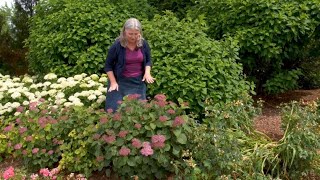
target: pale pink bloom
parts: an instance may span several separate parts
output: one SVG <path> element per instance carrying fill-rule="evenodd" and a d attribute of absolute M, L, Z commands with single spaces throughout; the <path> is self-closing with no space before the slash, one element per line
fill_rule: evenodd
<path fill-rule="evenodd" d="M 119 113 L 115 113 L 113 117 L 113 120 L 117 121 L 121 120 L 121 114 Z"/>
<path fill-rule="evenodd" d="M 41 149 L 41 150 L 42 153 L 46 153 L 47 150 L 45 149 Z"/>
<path fill-rule="evenodd" d="M 174 121 L 173 123 L 173 127 L 179 126 L 185 123 L 184 119 L 180 116 L 177 116 Z"/>
<path fill-rule="evenodd" d="M 152 141 L 152 147 L 158 148 L 162 148 L 166 145 L 164 143 L 166 139 L 164 135 L 154 135 L 151 137 Z"/>
<path fill-rule="evenodd" d="M 33 139 L 33 137 L 31 136 L 27 136 L 26 139 L 27 142 L 31 142 Z"/>
<path fill-rule="evenodd" d="M 122 147 L 119 151 L 119 155 L 122 156 L 128 156 L 130 153 L 131 152 L 129 148 L 125 147 Z"/>
<path fill-rule="evenodd" d="M 168 117 L 166 116 L 160 116 L 159 119 L 161 122 L 164 122 L 168 120 Z"/>
<path fill-rule="evenodd" d="M 157 94 L 157 96 L 156 94 L 154 98 L 158 101 L 166 101 L 166 96 L 163 94 Z"/>
<path fill-rule="evenodd" d="M 44 169 L 40 169 L 39 173 L 45 177 L 47 177 L 51 175 L 50 170 L 47 168 L 42 168 Z"/>
<path fill-rule="evenodd" d="M 27 150 L 23 150 L 22 153 L 23 155 L 27 155 L 28 151 L 27 153 Z"/>
<path fill-rule="evenodd" d="M 150 148 L 142 148 L 140 151 L 142 155 L 147 156 L 153 155 L 153 150 L 150 146 Z"/>
<path fill-rule="evenodd" d="M 116 139 L 116 137 L 112 135 L 110 136 L 104 135 L 103 134 L 102 139 L 109 144 L 115 141 Z"/>
<path fill-rule="evenodd" d="M 167 103 L 165 102 L 167 101 L 158 101 L 154 103 L 156 104 L 160 107 L 165 107 Z"/>
<path fill-rule="evenodd" d="M 48 153 L 50 155 L 51 155 L 55 152 L 53 150 L 49 150 Z"/>
<path fill-rule="evenodd" d="M 169 109 L 168 111 L 167 109 L 167 113 L 170 114 L 175 114 L 175 111 L 173 109 Z"/>
<path fill-rule="evenodd" d="M 128 133 L 128 131 L 124 130 L 122 131 L 120 131 L 118 135 L 119 137 L 124 138 Z"/>
<path fill-rule="evenodd" d="M 120 100 L 116 102 L 118 103 L 116 104 L 122 104 L 122 101 Z"/>
<path fill-rule="evenodd" d="M 32 151 L 33 154 L 35 154 L 39 152 L 39 148 L 33 148 Z"/>
<path fill-rule="evenodd" d="M 23 144 L 18 143 L 20 144 L 16 144 L 14 147 L 15 150 L 17 150 L 21 149 L 22 145 Z"/>
<path fill-rule="evenodd" d="M 20 124 L 21 123 L 21 119 L 19 118 L 17 118 L 16 121 L 17 124 Z"/>
<path fill-rule="evenodd" d="M 15 173 L 14 174 L 14 169 L 11 165 L 8 169 L 6 169 L 2 176 L 4 176 L 2 177 L 6 180 L 11 178 L 14 177 Z"/>
<path fill-rule="evenodd" d="M 23 106 L 20 106 L 16 108 L 16 111 L 19 112 L 23 112 L 24 108 Z"/>
<path fill-rule="evenodd" d="M 26 127 L 22 127 L 19 129 L 19 133 L 22 134 L 28 130 Z"/>
<path fill-rule="evenodd" d="M 41 114 L 45 115 L 46 113 L 47 115 L 48 111 L 47 109 L 43 109 L 41 112 Z"/>
<path fill-rule="evenodd" d="M 136 148 L 140 148 L 142 145 L 139 139 L 135 138 L 134 138 L 130 141 L 132 142 L 132 146 Z"/>
<path fill-rule="evenodd" d="M 106 116 L 100 118 L 100 123 L 103 124 L 108 122 L 108 120 Z"/>
<path fill-rule="evenodd" d="M 53 168 L 50 172 L 51 176 L 56 175 L 60 172 L 59 168 Z"/>
<path fill-rule="evenodd" d="M 107 111 L 109 114 L 113 112 L 113 109 L 109 108 L 108 110 L 107 108 Z"/>
<path fill-rule="evenodd" d="M 34 173 L 30 175 L 31 180 L 35 180 L 38 179 L 39 175 L 38 177 L 38 174 L 34 174 Z"/>
<path fill-rule="evenodd" d="M 10 125 L 4 128 L 4 131 L 7 132 L 11 131 L 13 127 L 14 126 L 10 124 Z"/>
<path fill-rule="evenodd" d="M 139 129 L 143 126 L 142 125 L 138 123 L 133 126 L 138 129 Z"/>
<path fill-rule="evenodd" d="M 129 94 L 128 96 L 128 100 L 134 100 L 138 99 L 141 95 L 139 94 Z"/>
<path fill-rule="evenodd" d="M 40 102 L 45 102 L 45 99 L 44 98 L 40 98 L 39 101 Z"/>

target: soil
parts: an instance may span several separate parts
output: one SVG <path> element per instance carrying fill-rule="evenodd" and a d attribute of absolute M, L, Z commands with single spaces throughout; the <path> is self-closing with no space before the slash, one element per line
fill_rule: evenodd
<path fill-rule="evenodd" d="M 320 98 L 320 89 L 314 89 L 312 90 L 296 90 L 276 95 L 272 96 L 257 96 L 253 98 L 256 100 L 261 99 L 264 101 L 261 115 L 255 118 L 254 123 L 255 128 L 259 131 L 264 133 L 274 140 L 278 140 L 282 137 L 284 132 L 281 128 L 281 123 L 280 110 L 279 105 L 283 103 L 287 103 L 293 101 L 302 101 L 307 102 L 314 101 Z"/>

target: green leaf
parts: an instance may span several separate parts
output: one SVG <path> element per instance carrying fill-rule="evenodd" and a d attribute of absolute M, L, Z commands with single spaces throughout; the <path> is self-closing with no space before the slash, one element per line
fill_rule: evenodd
<path fill-rule="evenodd" d="M 179 142 L 181 144 L 186 144 L 187 140 L 187 139 L 186 135 L 182 133 L 183 134 L 179 134 L 181 135 L 177 137 L 177 142 Z"/>

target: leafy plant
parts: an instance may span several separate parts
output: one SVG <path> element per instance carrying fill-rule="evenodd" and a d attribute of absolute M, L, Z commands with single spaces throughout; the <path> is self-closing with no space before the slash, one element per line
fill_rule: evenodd
<path fill-rule="evenodd" d="M 151 46 L 153 59 L 153 67 L 152 72 L 157 80 L 153 85 L 148 86 L 148 92 L 152 95 L 163 93 L 167 95 L 169 99 L 177 103 L 179 98 L 190 103 L 190 110 L 197 114 L 204 113 L 205 101 L 208 97 L 214 102 L 227 102 L 236 99 L 244 94 L 248 93 L 252 88 L 251 84 L 245 81 L 242 73 L 242 69 L 241 65 L 235 62 L 238 57 L 238 47 L 236 42 L 231 39 L 219 42 L 208 38 L 204 31 L 206 30 L 203 19 L 194 20 L 186 19 L 180 20 L 173 15 L 173 13 L 168 12 L 163 16 L 156 15 L 152 21 L 144 22 L 145 34 Z"/>
<path fill-rule="evenodd" d="M 95 0 L 91 1 L 68 0 L 64 1 L 55 1 L 39 2 L 38 7 L 40 13 L 35 15 L 32 21 L 30 36 L 27 45 L 29 49 L 28 55 L 29 67 L 32 72 L 36 72 L 42 74 L 53 72 L 61 76 L 67 76 L 84 73 L 83 72 L 90 74 L 97 73 L 102 73 L 108 48 L 119 34 L 121 28 L 125 20 L 131 17 L 136 17 L 139 19 L 144 19 L 148 18 L 147 14 L 141 12 L 148 11 L 149 7 L 145 1 L 135 2 L 117 3 L 110 0 Z"/>
<path fill-rule="evenodd" d="M 239 60 L 243 65 L 245 74 L 255 82 L 258 93 L 263 91 L 263 85 L 267 80 L 271 79 L 273 74 L 287 70 L 292 70 L 300 67 L 300 62 L 304 55 L 304 47 L 308 45 L 314 34 L 318 34 L 317 28 L 320 23 L 319 9 L 320 5 L 319 1 L 315 0 L 308 1 L 292 0 L 287 1 L 275 0 L 236 0 L 224 1 L 214 0 L 212 1 L 200 0 L 195 10 L 190 13 L 193 16 L 199 16 L 199 14 L 204 14 L 209 28 L 206 34 L 215 39 L 223 39 L 226 37 L 231 36 L 239 41 Z"/>
<path fill-rule="evenodd" d="M 292 70 L 288 71 L 283 71 L 278 74 L 274 75 L 273 77 L 266 81 L 267 82 L 263 85 L 265 89 L 265 91 L 269 94 L 273 94 L 282 93 L 289 90 L 293 90 L 298 88 L 299 87 L 299 83 L 298 81 L 300 76 L 302 75 L 301 70 Z"/>

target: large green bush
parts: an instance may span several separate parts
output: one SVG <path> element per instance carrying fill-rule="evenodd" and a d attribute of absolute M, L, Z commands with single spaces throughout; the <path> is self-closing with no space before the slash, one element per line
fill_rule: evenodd
<path fill-rule="evenodd" d="M 252 78 L 257 85 L 257 90 L 261 92 L 264 83 L 274 74 L 278 74 L 284 70 L 289 70 L 296 69 L 299 65 L 303 52 L 303 47 L 307 45 L 313 33 L 319 34 L 316 28 L 320 23 L 320 17 L 319 13 L 320 5 L 319 1 L 313 0 L 309 1 L 291 0 L 286 1 L 278 0 L 234 0 L 224 1 L 214 0 L 212 1 L 200 0 L 198 5 L 192 13 L 196 16 L 200 13 L 204 13 L 209 26 L 208 35 L 216 39 L 222 39 L 229 35 L 234 37 L 239 40 L 240 50 L 240 61 L 243 65 L 245 74 Z M 285 84 L 281 88 L 286 89 Z"/>
<path fill-rule="evenodd" d="M 192 110 L 197 113 L 203 112 L 204 108 L 204 104 L 207 99 L 211 99 L 216 103 L 230 101 L 246 94 L 250 87 L 248 83 L 243 78 L 241 65 L 235 62 L 238 57 L 238 48 L 236 44 L 232 39 L 219 42 L 208 38 L 204 32 L 205 28 L 203 20 L 197 20 L 194 22 L 185 19 L 180 21 L 171 12 L 163 16 L 155 16 L 152 21 L 144 22 L 145 35 L 149 42 L 152 50 L 153 64 L 153 68 L 152 72 L 156 79 L 155 84 L 149 86 L 149 93 L 153 95 L 160 93 L 164 93 L 172 100 L 176 101 L 180 98 L 189 102 Z"/>
<path fill-rule="evenodd" d="M 31 27 L 31 32 L 27 45 L 29 49 L 28 58 L 30 71 L 43 74 L 49 72 L 53 72 L 59 75 L 67 76 L 77 74 L 84 72 L 91 74 L 96 73 L 102 70 L 107 53 L 108 48 L 119 34 L 121 28 L 126 19 L 132 17 L 136 17 L 140 19 L 148 18 L 148 13 L 152 13 L 146 1 L 133 2 L 135 1 L 122 1 L 118 2 L 110 0 L 93 0 L 89 1 L 75 0 L 71 0 L 57 1 L 53 0 L 39 3 L 38 8 L 39 12 L 33 19 Z"/>

